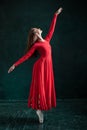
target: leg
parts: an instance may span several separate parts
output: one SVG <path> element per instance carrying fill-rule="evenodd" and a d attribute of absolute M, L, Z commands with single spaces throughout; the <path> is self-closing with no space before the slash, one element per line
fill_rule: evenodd
<path fill-rule="evenodd" d="M 36 110 L 36 114 L 37 114 L 39 118 L 39 122 L 42 123 L 43 123 L 44 117 L 43 119 L 43 114 L 41 110 Z"/>

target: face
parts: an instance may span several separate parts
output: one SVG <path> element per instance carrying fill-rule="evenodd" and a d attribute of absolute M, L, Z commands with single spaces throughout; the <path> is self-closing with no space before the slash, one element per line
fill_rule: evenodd
<path fill-rule="evenodd" d="M 39 34 L 42 34 L 42 30 L 39 28 L 38 27 Z"/>
<path fill-rule="evenodd" d="M 39 28 L 31 28 L 35 31 L 34 32 L 39 34 L 40 36 L 42 34 L 42 30 Z"/>

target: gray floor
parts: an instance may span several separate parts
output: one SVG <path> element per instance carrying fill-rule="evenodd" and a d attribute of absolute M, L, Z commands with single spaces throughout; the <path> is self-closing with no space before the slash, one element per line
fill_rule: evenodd
<path fill-rule="evenodd" d="M 42 113 L 44 113 L 44 117 L 45 119 L 43 124 L 39 124 L 37 115 L 36 114 L 34 110 L 27 108 L 27 102 L 25 101 L 19 101 L 15 102 L 15 101 L 6 102 L 0 101 L 0 130 L 87 130 L 87 99 L 72 99 L 74 100 L 68 99 L 63 99 L 61 100 L 57 100 L 57 107 L 47 112 L 47 111 Z"/>

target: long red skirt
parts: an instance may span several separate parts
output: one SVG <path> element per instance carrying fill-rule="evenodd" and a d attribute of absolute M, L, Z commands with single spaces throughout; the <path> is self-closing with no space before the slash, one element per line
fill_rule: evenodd
<path fill-rule="evenodd" d="M 51 109 L 52 107 L 56 107 L 56 95 L 55 91 L 54 78 L 53 67 L 52 63 L 52 59 L 48 57 L 49 58 L 46 58 L 42 57 L 38 59 L 35 63 L 33 67 L 32 78 L 30 89 L 28 100 L 28 107 L 31 107 L 32 109 L 47 110 Z"/>

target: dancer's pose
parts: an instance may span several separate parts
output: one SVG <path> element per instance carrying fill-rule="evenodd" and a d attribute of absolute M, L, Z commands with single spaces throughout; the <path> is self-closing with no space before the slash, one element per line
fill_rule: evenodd
<path fill-rule="evenodd" d="M 51 39 L 55 28 L 57 17 L 61 12 L 62 10 L 62 8 L 59 8 L 54 14 L 54 16 L 51 23 L 48 33 L 44 39 L 43 40 L 41 33 L 42 35 L 42 30 L 39 28 L 31 28 L 30 33 L 29 31 L 28 42 L 27 51 L 25 55 L 22 57 L 9 68 L 8 73 L 9 73 L 15 69 L 18 65 L 22 63 L 33 55 L 36 50 L 37 50 L 40 55 L 40 56 L 36 62 L 35 62 L 33 67 L 32 78 L 28 100 L 28 107 L 32 107 L 31 108 L 36 110 L 36 114 L 37 114 L 39 118 L 39 122 L 42 123 L 43 123 L 44 118 L 43 115 L 42 110 L 48 110 L 52 108 L 52 107 L 56 107 L 56 97 L 55 88 L 54 77 L 53 68 L 52 59 L 51 48 L 50 41 Z"/>

